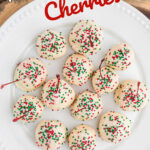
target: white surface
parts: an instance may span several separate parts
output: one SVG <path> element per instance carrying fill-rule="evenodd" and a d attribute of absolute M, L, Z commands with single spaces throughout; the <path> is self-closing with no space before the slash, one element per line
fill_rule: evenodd
<path fill-rule="evenodd" d="M 7 21 L 0 29 L 0 66 L 1 70 L 0 77 L 0 84 L 7 82 L 12 80 L 15 67 L 21 61 L 29 57 L 38 57 L 35 46 L 36 36 L 44 30 L 48 28 L 63 32 L 68 43 L 68 40 L 68 35 L 75 23 L 76 23 L 81 19 L 94 19 L 104 30 L 104 40 L 102 50 L 96 55 L 90 57 L 94 64 L 95 70 L 98 68 L 100 61 L 110 48 L 115 44 L 122 41 L 128 42 L 133 48 L 136 54 L 136 59 L 129 69 L 118 73 L 120 76 L 120 81 L 127 79 L 138 79 L 142 81 L 146 81 L 149 86 L 150 84 L 150 72 L 149 68 L 150 62 L 150 21 L 134 8 L 123 2 L 101 8 L 95 5 L 94 10 L 85 9 L 84 13 L 76 15 L 55 21 L 50 21 L 45 18 L 44 11 L 44 7 L 47 2 L 42 0 L 36 0 L 31 3 L 20 10 Z M 49 109 L 45 108 L 42 118 L 34 123 L 23 125 L 20 123 L 13 123 L 12 108 L 18 98 L 24 93 L 18 89 L 17 89 L 15 85 L 5 87 L 0 93 L 0 150 L 38 150 L 38 149 L 34 141 L 34 136 L 35 128 L 40 120 L 47 119 L 57 119 L 61 121 L 69 128 L 69 132 L 77 125 L 83 123 L 91 125 L 92 127 L 96 129 L 101 115 L 97 118 L 91 121 L 82 122 L 74 119 L 70 114 L 69 109 L 66 109 L 60 112 L 53 112 Z M 136 113 L 132 112 L 128 113 L 122 111 L 115 103 L 113 99 L 113 94 L 107 94 L 109 95 L 102 96 L 104 104 L 104 109 L 102 114 L 108 111 L 116 110 L 125 114 L 133 121 L 133 130 L 131 135 L 127 140 L 116 145 L 103 142 L 99 136 L 96 150 L 137 150 L 150 150 L 150 145 L 149 141 L 150 137 L 150 116 L 149 118 L 150 110 L 150 103 L 141 113 Z M 47 61 L 43 60 L 47 65 L 49 74 L 47 80 L 55 77 L 56 73 L 62 73 L 62 67 L 68 55 L 74 53 L 74 52 L 68 44 L 67 49 L 67 54 L 61 59 L 54 61 Z M 76 90 L 76 94 L 81 91 L 88 88 L 92 90 L 90 79 L 87 84 L 81 87 L 72 86 Z M 40 97 L 40 92 L 41 88 L 30 94 Z M 60 150 L 70 150 L 67 143 Z"/>

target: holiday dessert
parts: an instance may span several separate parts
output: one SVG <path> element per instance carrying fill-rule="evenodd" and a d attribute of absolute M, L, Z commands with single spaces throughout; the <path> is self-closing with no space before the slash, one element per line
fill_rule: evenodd
<path fill-rule="evenodd" d="M 132 49 L 128 44 L 124 43 L 119 43 L 121 44 L 118 44 L 112 47 L 112 50 L 111 48 L 105 58 L 105 61 L 106 65 L 116 70 L 124 70 L 128 68 L 130 66 L 134 59 L 134 53 Z"/>
<path fill-rule="evenodd" d="M 98 116 L 101 112 L 103 108 L 103 106 L 101 98 L 98 94 L 93 93 L 87 90 L 81 93 L 76 97 L 75 101 L 71 106 L 71 108 L 70 106 L 72 116 L 76 119 L 84 121 L 93 119 Z"/>
<path fill-rule="evenodd" d="M 73 102 L 75 97 L 75 93 L 73 89 L 68 83 L 63 80 L 60 79 L 60 75 L 55 76 L 57 77 L 57 78 L 49 80 L 44 86 L 42 92 L 42 101 L 44 105 L 45 103 L 45 105 L 53 110 L 58 110 L 56 111 L 69 107 Z"/>
<path fill-rule="evenodd" d="M 69 42 L 74 51 L 76 51 L 78 53 L 83 54 L 92 55 L 96 53 L 100 50 L 101 50 L 101 43 L 103 38 L 102 37 L 102 29 L 92 20 L 82 20 L 78 23 L 77 23 L 71 32 L 69 38 Z"/>
<path fill-rule="evenodd" d="M 112 92 L 116 89 L 119 83 L 119 76 L 117 74 L 112 68 L 108 67 L 101 67 L 102 64 L 104 60 L 104 58 L 101 62 L 99 69 L 95 72 L 92 78 L 92 83 L 93 87 L 96 92 L 96 93 L 100 94 L 104 94 Z"/>
<path fill-rule="evenodd" d="M 72 84 L 80 86 L 87 82 L 87 81 L 91 76 L 93 72 L 93 65 L 91 61 L 89 59 L 82 55 L 78 54 L 74 54 L 70 56 L 65 63 L 63 71 L 63 75 L 66 80 Z"/>
<path fill-rule="evenodd" d="M 128 111 L 139 111 L 143 109 L 147 103 L 148 101 L 148 91 L 144 83 L 141 82 L 136 80 L 127 80 L 123 82 L 118 86 L 118 87 L 115 92 L 114 97 L 114 98 L 116 102 L 123 110 Z"/>
<path fill-rule="evenodd" d="M 47 70 L 46 66 L 42 61 L 37 58 L 30 58 L 26 60 L 17 65 L 17 67 L 15 71 L 14 78 L 15 81 L 14 81 L 17 87 L 24 91 L 29 92 L 34 90 L 41 86 L 45 81 L 46 79 L 47 74 Z"/>
<path fill-rule="evenodd" d="M 77 127 L 73 129 L 68 138 L 69 144 L 70 149 L 73 150 L 94 150 L 96 146 L 97 141 L 96 136 L 96 131 L 91 127 L 87 125 L 81 125 L 77 126 Z"/>
<path fill-rule="evenodd" d="M 63 144 L 65 143 L 67 135 L 67 129 L 64 124 L 57 120 L 56 122 L 56 120 L 52 120 L 48 121 L 49 120 L 44 120 L 40 122 L 37 127 L 35 132 L 35 136 L 36 144 L 41 148 L 45 150 L 54 150 L 59 149 L 62 145 Z"/>
<path fill-rule="evenodd" d="M 101 117 L 98 129 L 99 131 L 100 136 L 104 141 L 109 142 L 117 143 L 121 141 L 126 139 L 130 134 L 131 130 L 131 121 L 124 115 L 120 113 L 116 112 L 109 112 L 107 113 L 106 113 Z"/>
<path fill-rule="evenodd" d="M 57 32 L 52 30 L 47 30 L 42 33 L 42 34 L 38 36 L 36 45 L 37 49 L 37 51 L 40 57 L 43 58 L 50 60 L 58 59 L 59 58 L 63 56 L 66 52 L 66 43 L 64 38 L 61 32 Z"/>
<path fill-rule="evenodd" d="M 35 121 L 40 117 L 42 113 L 44 108 L 42 104 L 38 98 L 33 96 L 27 95 L 23 96 L 21 96 L 15 105 L 14 104 L 13 111 L 13 115 L 14 117 L 13 122 L 16 122 L 20 120 L 24 123 L 29 123 Z"/>

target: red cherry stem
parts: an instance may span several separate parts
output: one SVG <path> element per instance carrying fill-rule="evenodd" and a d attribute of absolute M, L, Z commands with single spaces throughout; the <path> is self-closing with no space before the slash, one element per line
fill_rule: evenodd
<path fill-rule="evenodd" d="M 48 150 L 49 150 L 50 146 L 50 144 L 48 144 L 47 149 Z"/>
<path fill-rule="evenodd" d="M 103 80 L 104 80 L 104 77 L 102 75 L 102 71 L 101 73 L 102 67 L 102 65 L 105 60 L 105 59 L 104 57 L 101 61 L 99 68 L 100 72 L 100 75 Z"/>
<path fill-rule="evenodd" d="M 52 139 L 50 138 L 52 137 L 48 138 L 47 150 L 49 150 L 50 146 L 49 139 Z"/>
<path fill-rule="evenodd" d="M 58 81 L 57 82 L 57 89 L 56 94 L 58 92 L 60 81 L 60 75 L 58 73 L 56 76 Z"/>
<path fill-rule="evenodd" d="M 91 35 L 88 37 L 90 42 L 90 46 L 93 47 L 94 45 L 91 39 L 92 39 Z"/>
<path fill-rule="evenodd" d="M 86 109 L 86 106 L 84 106 L 84 107 L 74 112 L 77 113 L 83 110 L 84 109 Z M 92 98 L 89 99 L 92 100 Z M 87 104 L 86 103 L 86 105 L 87 105 Z"/>
<path fill-rule="evenodd" d="M 116 129 L 121 127 L 123 126 L 119 126 L 115 127 L 108 127 L 103 129 L 107 129 L 109 132 L 109 130 L 114 128 L 115 129 L 113 133 L 114 133 L 118 130 Z"/>
<path fill-rule="evenodd" d="M 76 72 L 76 69 L 72 68 L 74 69 L 72 69 L 68 67 L 63 67 L 73 72 Z"/>
<path fill-rule="evenodd" d="M 57 93 L 59 89 L 60 79 L 60 75 L 58 73 L 56 76 L 58 81 L 57 82 L 57 90 L 53 91 L 54 90 L 50 90 L 50 92 Z"/>
<path fill-rule="evenodd" d="M 50 144 L 49 141 L 52 137 L 53 136 L 54 136 L 54 131 L 53 130 L 48 132 L 47 130 L 48 134 L 48 139 L 47 150 L 50 148 Z M 50 136 L 51 134 L 52 136 Z"/>
<path fill-rule="evenodd" d="M 77 113 L 83 110 L 84 109 L 86 109 L 85 105 L 84 107 L 74 112 Z"/>
<path fill-rule="evenodd" d="M 14 81 L 7 83 L 1 85 L 0 88 L 1 89 L 2 89 L 6 86 L 16 82 L 18 82 L 27 78 L 27 75 L 26 77 L 21 79 L 17 79 Z"/>
<path fill-rule="evenodd" d="M 31 110 L 25 112 L 25 114 L 19 117 L 14 118 L 13 121 L 14 122 L 16 122 L 22 118 L 28 115 L 26 114 L 31 111 L 33 108 L 29 109 Z"/>
<path fill-rule="evenodd" d="M 134 103 L 136 103 L 140 101 L 138 100 L 137 100 L 139 93 L 139 88 L 141 83 L 139 81 L 137 84 L 137 93 L 134 95 L 132 91 L 131 92 L 129 95 L 130 97 L 133 96 L 135 98 L 131 101 Z"/>
<path fill-rule="evenodd" d="M 137 84 L 137 98 L 139 94 L 138 95 L 139 92 L 139 88 L 141 83 L 139 81 Z"/>
<path fill-rule="evenodd" d="M 17 118 L 15 118 L 14 117 L 13 122 L 16 122 L 22 118 L 28 115 L 25 115 L 27 114 L 24 115 Z"/>

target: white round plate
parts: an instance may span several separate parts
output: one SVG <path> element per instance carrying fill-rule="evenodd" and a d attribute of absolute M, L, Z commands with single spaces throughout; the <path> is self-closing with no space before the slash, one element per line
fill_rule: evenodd
<path fill-rule="evenodd" d="M 146 81 L 147 85 L 150 85 L 150 72 L 149 68 L 150 64 L 150 21 L 143 15 L 134 8 L 124 2 L 103 7 L 95 6 L 93 10 L 85 8 L 85 12 L 55 21 L 51 21 L 47 20 L 44 13 L 44 9 L 47 1 L 39 0 L 35 0 L 20 10 L 4 23 L 4 24 L 0 29 L 0 66 L 1 70 L 0 77 L 0 84 L 13 80 L 14 69 L 18 63 L 29 57 L 38 57 L 36 50 L 35 43 L 37 35 L 48 28 L 63 32 L 68 43 L 68 36 L 75 23 L 82 19 L 93 19 L 104 29 L 104 40 L 102 50 L 97 53 L 99 54 L 88 57 L 93 61 L 96 70 L 99 65 L 101 60 L 110 48 L 115 44 L 124 41 L 130 44 L 133 48 L 137 57 L 129 69 L 118 73 L 120 76 L 120 82 L 127 79 L 137 79 L 141 81 Z M 62 121 L 66 125 L 70 132 L 76 125 L 83 123 L 91 125 L 93 128 L 97 129 L 98 123 L 101 116 L 105 112 L 114 110 L 126 114 L 132 121 L 133 126 L 131 135 L 127 140 L 116 145 L 102 141 L 100 137 L 97 135 L 98 141 L 96 150 L 142 150 L 150 150 L 150 145 L 149 141 L 150 137 L 150 133 L 149 129 L 150 125 L 150 107 L 149 103 L 144 110 L 140 112 L 133 112 L 127 113 L 121 110 L 118 105 L 115 104 L 113 97 L 113 93 L 108 95 L 102 96 L 104 104 L 104 109 L 101 115 L 97 118 L 91 121 L 84 122 L 75 120 L 70 114 L 69 109 L 57 112 L 53 112 L 49 109 L 46 108 L 42 117 L 36 122 L 24 125 L 19 122 L 13 123 L 12 109 L 17 100 L 22 94 L 26 94 L 18 89 L 17 89 L 15 85 L 11 85 L 0 91 L 0 150 L 36 150 L 40 149 L 35 145 L 34 136 L 35 129 L 40 120 L 46 119 L 49 120 L 53 119 Z M 43 60 L 46 64 L 48 68 L 48 76 L 47 80 L 54 78 L 57 73 L 61 74 L 62 79 L 62 68 L 67 57 L 74 52 L 68 44 L 67 49 L 67 54 L 61 59 L 54 61 L 49 61 Z M 88 83 L 81 87 L 72 86 L 76 90 L 76 94 L 88 88 L 88 89 L 93 90 L 91 84 L 91 79 Z M 41 87 L 32 93 L 26 93 L 40 97 Z M 69 150 L 67 141 L 61 148 L 61 150 Z M 72 1 L 68 0 L 69 5 L 75 1 Z M 53 11 L 54 15 L 55 11 Z"/>

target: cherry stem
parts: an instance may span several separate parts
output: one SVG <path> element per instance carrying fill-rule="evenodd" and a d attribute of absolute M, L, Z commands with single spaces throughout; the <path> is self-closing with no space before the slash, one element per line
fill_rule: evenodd
<path fill-rule="evenodd" d="M 50 146 L 50 142 L 49 144 L 50 141 L 49 141 L 52 137 L 51 138 L 49 134 L 48 136 L 48 139 L 47 150 L 49 150 Z"/>
<path fill-rule="evenodd" d="M 110 133 L 110 129 L 114 129 L 114 133 L 113 131 L 114 134 L 117 130 L 117 128 L 123 127 L 121 126 L 118 126 L 114 127 L 108 127 L 103 129 L 107 129 Z"/>
<path fill-rule="evenodd" d="M 14 81 L 7 83 L 1 85 L 0 88 L 1 89 L 2 89 L 6 86 L 16 82 L 18 82 L 27 78 L 27 75 L 26 77 L 21 79 L 17 79 Z"/>
<path fill-rule="evenodd" d="M 85 105 L 84 107 L 74 112 L 77 113 L 83 110 L 84 109 L 86 109 Z"/>
<path fill-rule="evenodd" d="M 74 112 L 77 113 L 83 110 L 84 109 L 86 109 L 86 106 L 84 106 L 84 107 Z M 94 99 L 91 98 L 88 100 L 92 101 Z M 87 105 L 87 104 L 86 103 L 86 105 Z"/>
<path fill-rule="evenodd" d="M 101 61 L 99 68 L 100 72 L 100 75 L 103 80 L 104 80 L 104 77 L 102 75 L 102 71 L 101 73 L 102 67 L 102 65 L 105 60 L 105 59 L 104 57 Z"/>
<path fill-rule="evenodd" d="M 137 92 L 136 96 L 138 97 L 139 89 L 141 83 L 139 81 L 137 84 Z"/>
<path fill-rule="evenodd" d="M 58 81 L 57 82 L 57 89 L 55 91 L 51 90 L 50 91 L 50 92 L 57 93 L 59 89 L 60 79 L 60 75 L 58 73 L 56 76 Z"/>
<path fill-rule="evenodd" d="M 13 121 L 14 122 L 16 122 L 22 118 L 28 115 L 26 114 L 31 111 L 33 108 L 29 109 L 31 110 L 25 112 L 25 114 L 19 117 L 14 118 Z"/>
<path fill-rule="evenodd" d="M 108 127 L 103 129 L 111 129 L 116 128 L 116 129 L 121 127 L 123 126 L 118 126 L 114 127 Z"/>
<path fill-rule="evenodd" d="M 68 67 L 63 67 L 73 72 L 76 72 L 76 69 L 72 68 L 74 69 L 72 69 Z"/>
<path fill-rule="evenodd" d="M 6 86 L 16 82 L 18 82 L 27 78 L 28 77 L 30 76 L 28 75 L 26 76 L 25 77 L 21 79 L 17 79 L 14 81 L 3 84 L 0 86 L 0 89 L 2 89 Z M 37 78 L 38 72 L 38 70 L 36 68 L 35 78 Z M 18 66 L 20 63 L 17 65 Z"/>
<path fill-rule="evenodd" d="M 47 150 L 49 150 L 50 146 L 48 143 Z"/>
<path fill-rule="evenodd" d="M 56 94 L 58 92 L 60 81 L 60 75 L 58 73 L 56 76 L 58 81 L 57 84 L 57 89 Z"/>
<path fill-rule="evenodd" d="M 95 46 L 94 45 L 91 39 L 92 39 L 91 35 L 87 38 L 89 38 L 91 47 Z"/>

